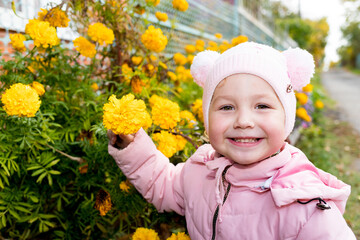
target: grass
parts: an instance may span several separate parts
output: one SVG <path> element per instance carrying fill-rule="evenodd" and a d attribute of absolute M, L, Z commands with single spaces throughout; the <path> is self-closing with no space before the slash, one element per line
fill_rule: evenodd
<path fill-rule="evenodd" d="M 323 101 L 326 107 L 323 110 L 322 114 L 318 114 L 315 120 L 315 124 L 308 128 L 301 131 L 301 136 L 297 142 L 296 146 L 301 149 L 316 166 L 334 175 L 352 187 L 352 191 L 347 203 L 346 211 L 344 217 L 354 232 L 358 239 L 360 239 L 360 151 L 360 134 L 353 129 L 348 123 L 340 120 L 341 112 L 336 106 L 335 102 L 325 93 Z M 322 88 L 320 84 L 318 87 Z"/>

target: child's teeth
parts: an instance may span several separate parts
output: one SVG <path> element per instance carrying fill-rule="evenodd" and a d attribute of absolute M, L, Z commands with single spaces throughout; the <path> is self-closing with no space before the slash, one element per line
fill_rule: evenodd
<path fill-rule="evenodd" d="M 234 138 L 235 142 L 248 143 L 252 142 L 256 142 L 258 140 L 256 138 L 252 138 L 250 139 L 235 139 Z"/>

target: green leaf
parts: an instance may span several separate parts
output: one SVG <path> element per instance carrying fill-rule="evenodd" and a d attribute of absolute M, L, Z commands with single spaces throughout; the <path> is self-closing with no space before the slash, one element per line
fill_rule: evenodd
<path fill-rule="evenodd" d="M 47 172 L 43 172 L 45 173 L 42 173 L 39 177 L 36 182 L 39 183 L 37 182 L 41 183 L 43 179 L 47 174 Z"/>
<path fill-rule="evenodd" d="M 4 227 L 6 227 L 6 218 L 4 214 L 1 219 L 2 225 Z"/>
<path fill-rule="evenodd" d="M 14 208 L 22 212 L 29 213 L 31 213 L 31 211 L 23 207 L 19 206 L 14 206 Z"/>
<path fill-rule="evenodd" d="M 52 186 L 53 183 L 52 178 L 50 174 L 47 175 L 48 181 L 50 186 Z"/>
<path fill-rule="evenodd" d="M 45 171 L 47 171 L 44 169 L 40 169 L 34 172 L 33 173 L 31 176 L 35 176 L 40 174 L 44 172 Z M 45 173 L 46 173 L 47 172 L 45 172 Z"/>
<path fill-rule="evenodd" d="M 28 197 L 35 203 L 36 203 L 40 200 L 35 196 L 32 196 L 32 195 Z"/>
<path fill-rule="evenodd" d="M 50 163 L 45 167 L 48 168 L 49 168 L 57 164 L 60 160 L 61 159 L 56 159 L 58 160 L 55 160 Z"/>
<path fill-rule="evenodd" d="M 60 172 L 55 170 L 52 170 L 48 171 L 50 174 L 55 175 L 59 175 L 62 173 Z"/>
<path fill-rule="evenodd" d="M 33 170 L 37 169 L 42 168 L 42 166 L 37 164 L 35 165 L 33 165 L 27 168 L 28 172 L 29 170 Z"/>
<path fill-rule="evenodd" d="M 16 212 L 11 209 L 9 209 L 9 213 L 14 217 L 19 220 L 20 218 L 20 217 L 17 212 Z"/>

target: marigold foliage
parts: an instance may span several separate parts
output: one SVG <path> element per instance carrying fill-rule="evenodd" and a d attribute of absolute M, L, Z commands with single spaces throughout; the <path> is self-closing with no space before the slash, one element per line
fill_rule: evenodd
<path fill-rule="evenodd" d="M 171 233 L 173 234 L 168 238 L 166 239 L 169 240 L 191 240 L 190 237 L 183 232 L 180 232 L 176 234 L 175 233 Z"/>
<path fill-rule="evenodd" d="M 160 52 L 164 50 L 168 42 L 168 40 L 166 36 L 165 36 L 160 28 L 155 28 L 154 26 L 150 25 L 143 35 L 141 36 L 141 40 L 145 47 L 150 50 L 156 52 Z"/>
<path fill-rule="evenodd" d="M 57 36 L 56 30 L 54 27 L 50 26 L 50 23 L 45 21 L 41 21 L 36 19 L 29 20 L 29 22 L 26 26 L 25 29 L 25 33 L 30 35 L 30 36 L 34 41 L 34 45 L 38 47 L 48 48 L 59 44 L 60 42 L 59 38 Z"/>
<path fill-rule="evenodd" d="M 37 111 L 39 110 L 41 102 L 38 94 L 35 89 L 34 89 L 28 85 L 26 85 L 19 83 L 17 83 L 10 86 L 10 88 L 5 91 L 1 98 L 2 103 L 4 104 L 3 108 L 9 116 L 30 117 L 34 117 Z"/>
<path fill-rule="evenodd" d="M 197 116 L 198 119 L 202 122 L 204 121 L 203 118 L 202 100 L 203 99 L 197 99 L 192 105 L 191 109 L 193 113 Z"/>
<path fill-rule="evenodd" d="M 168 19 L 168 15 L 166 13 L 160 12 L 156 12 L 155 14 L 156 18 L 160 21 L 166 22 Z"/>
<path fill-rule="evenodd" d="M 20 52 L 24 52 L 26 49 L 25 44 L 24 46 L 24 41 L 26 41 L 26 39 L 24 35 L 22 34 L 10 34 L 10 38 L 11 42 L 10 43 L 14 49 Z"/>
<path fill-rule="evenodd" d="M 35 89 L 39 96 L 41 96 L 45 93 L 45 89 L 43 85 L 40 83 L 36 81 L 34 81 L 31 85 L 32 88 Z"/>
<path fill-rule="evenodd" d="M 156 6 L 160 3 L 160 0 L 147 0 L 145 1 L 149 4 L 153 4 L 151 5 Z"/>
<path fill-rule="evenodd" d="M 115 38 L 114 35 L 113 30 L 110 29 L 105 26 L 104 24 L 100 23 L 94 23 L 90 25 L 88 29 L 88 34 L 91 39 L 92 40 L 99 43 L 99 44 L 103 45 L 103 44 L 107 45 L 108 44 L 112 44 Z"/>
<path fill-rule="evenodd" d="M 108 129 L 110 129 L 116 134 L 121 134 L 126 135 L 134 133 L 138 131 L 142 127 L 146 129 L 151 125 L 151 119 L 146 109 L 144 101 L 140 100 L 135 100 L 134 95 L 130 94 L 123 96 L 120 100 L 114 95 L 110 96 L 109 102 L 104 105 L 103 110 L 104 110 L 103 121 L 104 126 Z"/>
<path fill-rule="evenodd" d="M 173 8 L 179 11 L 183 11 L 183 12 L 187 10 L 189 6 L 188 2 L 185 0 L 173 0 L 172 2 Z"/>
<path fill-rule="evenodd" d="M 157 233 L 152 229 L 143 228 L 141 227 L 142 228 L 137 228 L 135 232 L 132 237 L 132 240 L 160 240 L 160 239 Z"/>
<path fill-rule="evenodd" d="M 152 114 L 152 119 L 154 124 L 161 127 L 163 129 L 173 129 L 177 124 L 180 120 L 180 109 L 179 105 L 175 102 L 171 101 L 171 100 L 159 97 L 155 97 L 155 101 L 154 98 L 150 100 L 152 107 L 151 116 Z"/>
<path fill-rule="evenodd" d="M 95 44 L 92 43 L 85 38 L 81 36 L 73 40 L 73 41 L 75 48 L 80 54 L 86 57 L 92 58 L 95 56 L 96 52 Z"/>
<path fill-rule="evenodd" d="M 52 27 L 68 27 L 68 24 L 70 20 L 67 16 L 66 13 L 57 7 L 51 9 L 50 12 L 48 10 L 40 8 L 41 12 L 38 13 L 38 20 L 45 21 L 49 22 Z"/>

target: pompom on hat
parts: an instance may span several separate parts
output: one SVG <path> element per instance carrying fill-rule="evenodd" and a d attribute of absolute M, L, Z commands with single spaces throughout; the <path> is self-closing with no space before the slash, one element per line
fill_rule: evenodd
<path fill-rule="evenodd" d="M 209 109 L 213 94 L 218 84 L 225 78 L 234 74 L 244 73 L 255 75 L 263 79 L 271 85 L 283 106 L 285 113 L 285 129 L 286 135 L 284 139 L 290 134 L 293 129 L 295 121 L 296 105 L 296 98 L 293 90 L 300 90 L 309 83 L 311 78 L 314 74 L 315 66 L 313 58 L 311 54 L 305 50 L 298 48 L 290 48 L 282 52 L 268 46 L 252 42 L 245 42 L 229 49 L 221 54 L 209 50 L 201 52 L 194 57 L 191 69 L 191 73 L 196 83 L 203 88 L 203 108 L 205 129 L 208 129 L 208 121 Z"/>

